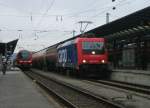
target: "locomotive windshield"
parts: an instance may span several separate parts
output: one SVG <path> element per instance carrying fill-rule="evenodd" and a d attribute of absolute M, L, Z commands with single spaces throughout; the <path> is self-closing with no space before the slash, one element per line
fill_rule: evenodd
<path fill-rule="evenodd" d="M 20 58 L 24 60 L 25 60 L 29 59 L 30 53 L 27 51 L 22 51 L 19 55 Z"/>
<path fill-rule="evenodd" d="M 82 42 L 82 47 L 84 55 L 85 54 L 103 54 L 104 52 L 104 42 Z M 95 53 L 92 53 L 93 52 Z"/>

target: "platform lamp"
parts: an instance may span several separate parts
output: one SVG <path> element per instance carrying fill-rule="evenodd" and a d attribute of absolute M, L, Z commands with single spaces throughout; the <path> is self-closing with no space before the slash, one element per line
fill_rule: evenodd
<path fill-rule="evenodd" d="M 112 9 L 115 10 L 116 8 L 114 5 Z M 112 0 L 112 2 L 115 2 L 115 0 Z"/>

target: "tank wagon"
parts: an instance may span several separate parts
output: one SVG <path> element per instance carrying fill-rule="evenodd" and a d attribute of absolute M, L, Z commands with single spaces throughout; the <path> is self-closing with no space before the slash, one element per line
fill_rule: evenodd
<path fill-rule="evenodd" d="M 90 76 L 88 75 L 97 76 L 103 76 L 107 74 L 108 66 L 108 54 L 105 43 L 105 39 L 103 38 L 83 38 L 79 37 L 72 40 L 71 40 L 58 44 L 52 46 L 40 51 L 33 54 L 33 65 L 35 68 L 39 68 L 42 69 L 42 68 L 46 69 L 50 71 L 67 72 L 69 72 L 69 74 L 73 74 L 81 76 Z"/>

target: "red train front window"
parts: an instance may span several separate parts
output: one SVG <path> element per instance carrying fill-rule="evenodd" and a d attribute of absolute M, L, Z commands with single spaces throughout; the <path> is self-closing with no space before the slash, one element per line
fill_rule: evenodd
<path fill-rule="evenodd" d="M 100 54 L 104 54 L 105 50 L 104 49 L 104 42 L 82 42 L 82 49 L 84 54 L 91 54 L 95 55 Z"/>
<path fill-rule="evenodd" d="M 30 52 L 26 51 L 21 51 L 23 52 L 19 53 L 18 57 L 23 60 L 28 60 L 30 56 Z"/>

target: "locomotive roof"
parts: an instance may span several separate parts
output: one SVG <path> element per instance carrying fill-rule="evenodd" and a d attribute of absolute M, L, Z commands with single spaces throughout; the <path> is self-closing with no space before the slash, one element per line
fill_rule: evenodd
<path fill-rule="evenodd" d="M 87 40 L 88 42 L 89 38 L 76 38 L 71 40 L 70 40 L 63 43 L 57 46 L 57 48 L 58 48 L 70 45 L 75 43 L 79 40 Z M 104 41 L 104 38 L 93 38 L 91 39 L 97 40 L 98 39 L 102 41 Z"/>

